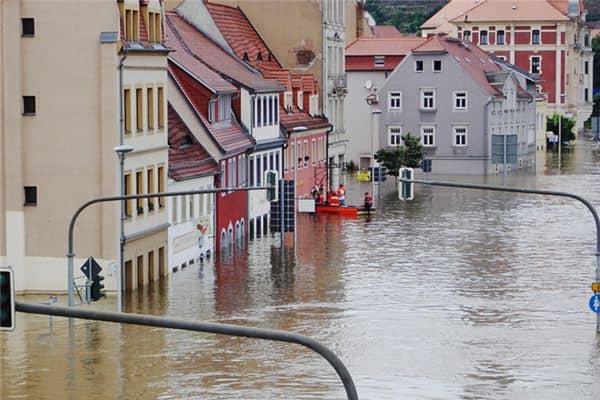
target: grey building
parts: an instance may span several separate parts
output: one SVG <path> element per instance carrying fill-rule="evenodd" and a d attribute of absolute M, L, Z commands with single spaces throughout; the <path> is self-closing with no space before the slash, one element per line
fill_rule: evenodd
<path fill-rule="evenodd" d="M 432 172 L 437 174 L 480 175 L 502 173 L 521 168 L 533 168 L 535 164 L 536 84 L 537 78 L 508 64 L 492 58 L 489 54 L 469 43 L 445 36 L 432 36 L 424 43 L 414 49 L 396 68 L 377 92 L 378 105 L 374 106 L 382 111 L 379 122 L 375 124 L 378 134 L 375 141 L 377 148 L 403 146 L 403 136 L 409 133 L 420 137 L 425 150 L 425 158 L 432 160 Z"/>

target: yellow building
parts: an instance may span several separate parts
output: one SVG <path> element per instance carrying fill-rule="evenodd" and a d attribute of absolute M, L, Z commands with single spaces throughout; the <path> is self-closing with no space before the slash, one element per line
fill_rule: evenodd
<path fill-rule="evenodd" d="M 162 2 L 158 0 L 123 0 L 80 2 L 75 1 L 1 0 L 0 5 L 0 94 L 0 256 L 0 265 L 12 265 L 16 273 L 17 291 L 60 292 L 67 290 L 67 233 L 69 221 L 75 210 L 90 198 L 121 194 L 119 160 L 113 148 L 121 144 L 131 145 L 135 150 L 127 155 L 124 168 L 127 193 L 142 193 L 165 190 L 167 176 L 166 57 L 168 51 L 162 44 Z M 166 273 L 167 219 L 165 201 L 142 201 L 127 204 L 128 217 L 125 223 L 125 281 L 131 290 Z M 118 203 L 91 206 L 80 215 L 75 228 L 75 275 L 81 275 L 78 268 L 88 256 L 94 256 L 103 268 L 107 289 L 115 289 L 117 284 L 120 242 L 120 208 Z"/>

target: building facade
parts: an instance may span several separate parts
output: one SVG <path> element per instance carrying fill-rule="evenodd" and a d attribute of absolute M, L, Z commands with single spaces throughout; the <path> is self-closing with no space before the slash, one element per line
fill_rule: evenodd
<path fill-rule="evenodd" d="M 388 76 L 412 49 L 424 42 L 426 38 L 394 36 L 393 30 L 378 29 L 383 37 L 361 37 L 350 43 L 346 49 L 345 56 L 348 95 L 344 103 L 344 118 L 348 140 L 346 158 L 348 162 L 352 161 L 359 169 L 365 169 L 370 167 L 373 150 L 370 138 L 372 133 L 370 109 L 368 102 L 371 98 L 383 84 Z"/>
<path fill-rule="evenodd" d="M 432 172 L 439 174 L 468 175 L 483 175 L 507 172 L 520 168 L 533 168 L 535 163 L 535 88 L 536 82 L 527 77 L 521 82 L 515 72 L 501 66 L 480 49 L 461 40 L 444 36 L 432 36 L 424 43 L 414 49 L 396 68 L 377 92 L 378 103 L 372 107 L 381 110 L 378 133 L 374 148 L 392 148 L 403 145 L 402 136 L 409 134 L 419 137 L 424 148 L 426 159 L 432 160 Z"/>
<path fill-rule="evenodd" d="M 121 193 L 119 160 L 113 148 L 122 143 L 131 144 L 135 150 L 126 157 L 125 166 L 130 190 L 142 193 L 166 189 L 167 154 L 166 85 L 166 49 L 162 44 L 161 22 L 162 14 L 161 2 L 132 0 L 85 3 L 67 2 L 53 3 L 26 1 L 0 3 L 3 51 L 0 57 L 0 84 L 1 100 L 0 133 L 2 137 L 0 186 L 2 194 L 0 198 L 0 264 L 14 266 L 17 291 L 57 292 L 67 290 L 65 249 L 67 228 L 72 215 L 79 206 L 91 198 Z M 132 204 L 125 226 L 125 259 L 141 269 L 130 268 L 130 289 L 166 274 L 167 234 L 167 218 L 165 208 L 143 200 L 134 212 Z M 107 289 L 115 289 L 117 283 L 120 241 L 120 209 L 118 203 L 92 206 L 78 218 L 75 231 L 75 267 L 81 265 L 88 256 L 94 256 L 104 269 Z M 95 18 L 74 19 L 70 16 L 86 14 Z M 120 70 L 118 65 L 127 53 Z"/>
<path fill-rule="evenodd" d="M 539 74 L 542 79 L 537 89 L 548 98 L 547 113 L 572 113 L 577 120 L 576 128 L 582 129 L 584 121 L 591 115 L 593 99 L 593 53 L 591 47 L 591 34 L 585 23 L 586 12 L 584 2 L 579 0 L 523 0 L 516 2 L 501 0 L 489 0 L 477 2 L 470 5 L 462 0 L 454 0 L 423 25 L 423 34 L 427 35 L 433 32 L 442 32 L 464 39 L 533 74 Z"/>

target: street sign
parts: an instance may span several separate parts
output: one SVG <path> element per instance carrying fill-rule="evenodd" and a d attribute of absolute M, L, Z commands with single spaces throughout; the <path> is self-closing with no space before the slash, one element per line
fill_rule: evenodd
<path fill-rule="evenodd" d="M 598 314 L 600 314 L 600 294 L 595 294 L 590 298 L 589 305 L 590 309 L 594 312 Z"/>
<path fill-rule="evenodd" d="M 593 292 L 595 293 L 599 293 L 600 291 L 600 282 L 593 282 L 591 286 Z"/>
<path fill-rule="evenodd" d="M 87 261 L 81 266 L 80 270 L 84 273 L 85 276 L 90 278 L 91 281 L 91 277 L 96 275 L 103 270 L 93 257 L 89 257 Z M 90 264 L 92 269 L 91 274 L 89 273 Z"/>

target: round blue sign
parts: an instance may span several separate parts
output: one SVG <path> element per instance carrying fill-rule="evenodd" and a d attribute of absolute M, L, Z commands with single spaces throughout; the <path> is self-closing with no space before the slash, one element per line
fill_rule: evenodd
<path fill-rule="evenodd" d="M 595 294 L 590 298 L 589 305 L 590 309 L 594 312 L 600 314 L 600 294 Z"/>

